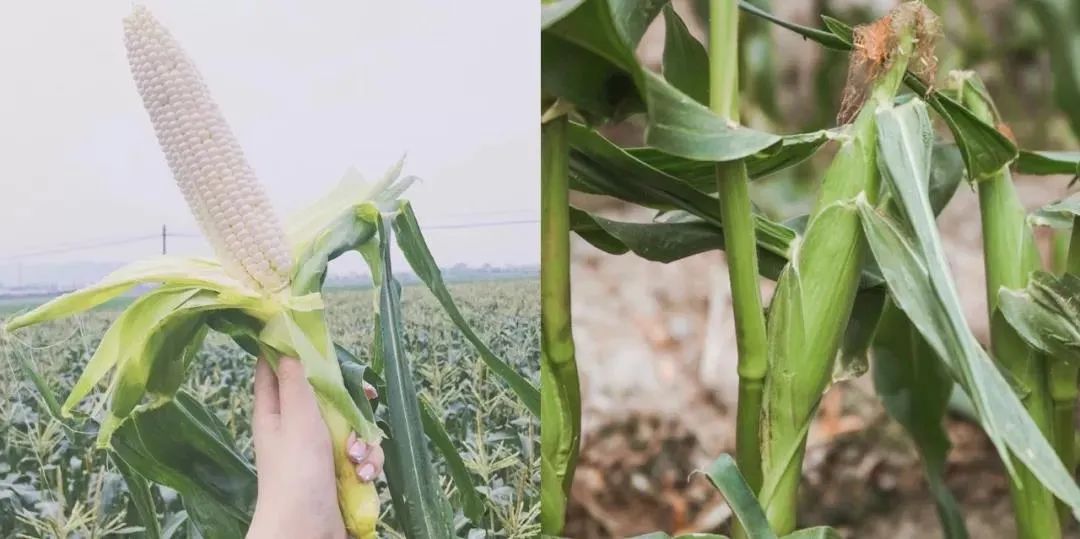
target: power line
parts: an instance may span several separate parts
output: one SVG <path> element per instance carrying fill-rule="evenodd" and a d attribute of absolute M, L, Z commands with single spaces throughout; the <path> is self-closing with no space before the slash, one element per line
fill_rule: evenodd
<path fill-rule="evenodd" d="M 29 251 L 6 257 L 1 260 L 7 260 L 12 261 L 32 257 L 66 253 L 97 248 L 114 246 L 145 241 L 149 239 L 155 239 L 159 236 L 155 234 L 111 240 L 106 240 L 92 243 L 77 245 L 70 245 L 39 250 Z"/>
<path fill-rule="evenodd" d="M 69 244 L 38 250 L 28 251 L 5 257 L 0 258 L 0 262 L 14 262 L 28 258 L 82 251 L 105 247 L 109 247 L 160 239 L 163 254 L 167 251 L 167 238 L 190 239 L 204 239 L 202 234 L 187 232 L 171 232 L 163 225 L 160 233 L 99 241 L 83 244 Z M 509 220 L 423 225 L 422 230 L 441 230 L 485 228 L 534 224 L 538 224 L 540 219 Z"/>

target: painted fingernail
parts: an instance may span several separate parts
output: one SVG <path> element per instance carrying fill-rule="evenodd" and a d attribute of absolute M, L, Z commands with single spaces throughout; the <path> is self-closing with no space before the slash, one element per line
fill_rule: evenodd
<path fill-rule="evenodd" d="M 355 440 L 348 448 L 348 455 L 354 462 L 359 463 L 368 455 L 368 448 L 367 444 L 359 440 Z"/>
<path fill-rule="evenodd" d="M 374 480 L 376 474 L 374 465 L 370 463 L 367 463 L 360 467 L 357 473 L 361 480 L 368 482 Z"/>
<path fill-rule="evenodd" d="M 378 397 L 378 393 L 376 389 L 372 384 L 364 383 L 363 389 L 366 397 L 369 400 L 373 400 Z"/>

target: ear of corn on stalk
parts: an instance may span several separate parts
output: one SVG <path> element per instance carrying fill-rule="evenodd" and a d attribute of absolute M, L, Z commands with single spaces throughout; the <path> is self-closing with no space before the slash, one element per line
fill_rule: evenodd
<path fill-rule="evenodd" d="M 850 126 L 849 136 L 826 172 L 805 234 L 780 278 L 771 306 L 768 333 L 769 348 L 763 412 L 763 481 L 760 498 L 775 532 L 785 534 L 795 527 L 795 505 L 807 430 L 821 395 L 827 387 L 845 325 L 852 308 L 866 249 L 854 201 L 861 195 L 876 201 L 879 188 L 876 154 L 876 132 L 875 115 L 878 108 L 891 106 L 919 39 L 931 39 L 937 18 L 918 1 L 903 4 L 871 28 L 864 54 L 880 64 L 880 75 L 870 83 L 869 98 Z M 874 57 L 884 49 L 885 57 Z"/>
<path fill-rule="evenodd" d="M 351 171 L 334 191 L 291 222 L 287 236 L 243 153 L 192 62 L 164 27 L 143 7 L 137 6 L 123 24 L 132 74 L 174 177 L 219 260 L 165 257 L 134 263 L 111 274 L 95 285 L 57 298 L 8 322 L 5 331 L 71 315 L 92 308 L 147 282 L 162 285 L 139 298 L 111 325 L 61 410 L 68 415 L 110 370 L 116 369 L 109 388 L 110 408 L 100 427 L 98 444 L 106 447 L 114 430 L 136 409 L 156 406 L 173 396 L 182 382 L 185 369 L 205 333 L 210 314 L 237 311 L 262 323 L 258 346 L 273 364 L 283 355 L 300 358 L 332 438 L 339 503 L 348 532 L 357 538 L 374 538 L 380 503 L 373 484 L 360 482 L 344 448 L 351 431 L 366 442 L 377 442 L 382 436 L 368 409 L 362 411 L 347 392 L 324 318 L 319 287 L 329 253 L 320 253 L 320 241 L 336 223 L 360 223 L 355 214 L 362 206 L 387 207 L 414 179 L 399 180 L 400 162 L 377 185 L 369 186 Z M 310 267 L 304 256 L 321 256 L 299 281 L 293 281 L 294 269 Z M 358 247 L 372 238 L 371 229 L 351 235 Z"/>

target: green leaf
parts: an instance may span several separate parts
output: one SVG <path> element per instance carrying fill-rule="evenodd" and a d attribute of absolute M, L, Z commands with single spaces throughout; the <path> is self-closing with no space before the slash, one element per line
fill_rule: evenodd
<path fill-rule="evenodd" d="M 708 55 L 704 46 L 691 35 L 686 25 L 669 3 L 664 8 L 663 12 L 665 23 L 665 43 L 663 55 L 663 76 L 676 88 L 699 103 L 707 106 L 709 97 L 709 76 Z"/>
<path fill-rule="evenodd" d="M 863 199 L 858 204 L 864 231 L 888 285 L 892 299 L 907 315 L 936 354 L 941 357 L 974 404 L 984 428 L 1011 473 L 1015 473 L 1011 458 L 1019 460 L 1052 492 L 1070 506 L 1075 514 L 1080 514 L 1080 491 L 1005 379 L 978 343 L 966 324 L 957 293 L 948 273 L 948 266 L 925 191 L 928 181 L 932 131 L 925 105 L 918 99 L 878 114 L 881 171 L 905 220 L 902 227 L 878 213 Z"/>
<path fill-rule="evenodd" d="M 715 197 L 708 195 L 677 179 L 661 172 L 638 160 L 594 131 L 579 125 L 571 124 L 567 132 L 571 149 L 570 161 L 571 179 L 571 188 L 591 193 L 608 195 L 633 203 L 656 208 L 676 208 L 684 210 L 718 228 L 722 227 L 719 205 Z M 796 236 L 793 231 L 760 215 L 754 215 L 759 246 L 777 255 L 787 257 L 789 245 Z"/>
<path fill-rule="evenodd" d="M 614 221 L 590 214 L 574 208 L 570 208 L 571 229 L 592 245 L 611 254 L 622 254 L 631 251 L 638 256 L 647 260 L 668 263 L 711 250 L 723 250 L 724 244 L 722 229 L 702 221 L 692 221 L 636 223 Z M 763 276 L 775 280 L 787 262 L 786 258 L 763 248 L 758 248 L 759 268 Z"/>
<path fill-rule="evenodd" d="M 111 445 L 117 456 L 143 477 L 177 491 L 182 498 L 191 520 L 206 537 L 243 538 L 250 523 L 256 496 L 256 479 L 254 471 L 245 459 L 237 452 L 225 426 L 198 400 L 181 391 L 174 399 L 158 407 L 138 410 L 116 430 L 111 440 Z"/>
<path fill-rule="evenodd" d="M 705 473 L 714 487 L 722 493 L 747 535 L 748 539 L 775 539 L 776 535 L 771 529 L 765 514 L 751 489 L 739 471 L 734 460 L 730 455 L 723 454 L 713 462 Z"/>
<path fill-rule="evenodd" d="M 585 0 L 545 0 L 541 2 L 541 28 L 546 29 L 566 16 L 583 3 Z"/>
<path fill-rule="evenodd" d="M 632 75 L 602 56 L 580 47 L 562 37 L 546 31 L 541 34 L 541 87 L 545 95 L 556 97 L 565 102 L 573 104 L 578 113 L 594 123 L 620 119 L 632 113 L 641 111 L 644 107 L 644 99 L 637 89 Z"/>
<path fill-rule="evenodd" d="M 472 480 L 469 470 L 435 411 L 424 400 L 420 399 L 421 420 L 428 438 L 443 457 L 457 489 L 464 515 L 476 523 L 481 522 L 485 511 L 485 505 Z M 370 409 L 371 405 L 364 393 L 363 389 L 365 380 L 369 375 L 366 368 L 355 356 L 342 346 L 334 344 L 347 389 L 362 410 L 365 405 Z M 376 374 L 372 374 L 376 387 L 386 388 L 385 382 Z"/>
<path fill-rule="evenodd" d="M 1070 274 L 1055 276 L 1047 272 L 1037 271 L 1032 274 L 1032 279 L 1025 290 L 1000 289 L 998 294 L 999 308 L 1007 321 L 1029 345 L 1055 359 L 1065 361 L 1073 365 L 1080 365 L 1080 306 L 1077 302 L 1080 297 L 1080 277 Z"/>
<path fill-rule="evenodd" d="M 982 120 L 980 116 L 948 95 L 934 91 L 909 72 L 904 79 L 907 85 L 920 95 L 925 95 L 928 103 L 947 124 L 963 156 L 970 180 L 979 181 L 997 173 L 1018 157 L 1018 150 L 1013 142 L 991 125 Z M 968 77 L 963 80 L 962 91 L 986 94 L 986 89 L 976 77 Z M 984 101 L 991 102 L 987 96 Z"/>
<path fill-rule="evenodd" d="M 1038 151 L 1020 150 L 1019 157 L 1016 162 L 1016 169 L 1018 173 L 1037 175 L 1069 175 L 1076 176 L 1080 175 L 1080 152 L 1058 151 Z"/>
<path fill-rule="evenodd" d="M 398 245 L 412 269 L 425 284 L 438 301 L 452 321 L 475 348 L 488 368 L 508 385 L 534 415 L 540 416 L 540 397 L 538 389 L 502 359 L 494 354 L 467 322 L 456 305 L 442 278 L 441 272 L 431 254 L 410 204 L 406 201 L 402 201 L 392 222 Z"/>
<path fill-rule="evenodd" d="M 849 51 L 853 48 L 850 39 L 846 41 L 832 32 L 812 28 L 785 21 L 775 16 L 745 0 L 739 0 L 739 8 L 755 16 L 762 18 L 831 49 L 842 51 Z"/>
<path fill-rule="evenodd" d="M 646 128 L 645 139 L 647 144 L 666 153 L 691 159 L 707 161 L 731 161 L 745 158 L 779 144 L 783 140 L 779 136 L 743 127 L 717 115 L 708 108 L 680 92 L 654 73 L 646 71 L 644 75 L 646 82 L 649 121 Z"/>
<path fill-rule="evenodd" d="M 637 103 L 644 103 L 648 116 L 646 139 L 650 145 L 668 153 L 694 159 L 720 161 L 741 159 L 779 143 L 780 137 L 736 125 L 719 116 L 660 77 L 639 65 L 634 50 L 647 26 L 667 3 L 663 0 L 588 0 L 566 17 L 543 32 L 541 60 L 542 83 L 546 94 L 571 102 L 588 117 L 599 117 L 602 121 L 615 117 L 621 112 L 637 110 Z M 679 84 L 686 82 L 687 70 L 676 69 Z"/>
<path fill-rule="evenodd" d="M 29 379 L 44 403 L 46 411 L 54 419 L 66 425 L 68 415 L 64 414 L 55 393 L 44 378 L 39 374 L 28 356 L 17 350 L 11 351 L 24 375 Z M 0 351 L 3 351 L 3 343 L 0 343 Z"/>
<path fill-rule="evenodd" d="M 134 470 L 125 462 L 113 453 L 111 460 L 123 478 L 133 505 L 135 509 L 136 522 L 143 527 L 143 535 L 149 539 L 159 539 L 163 536 L 161 527 L 158 521 L 153 497 L 148 480 Z"/>
<path fill-rule="evenodd" d="M 435 471 L 427 446 L 415 384 L 403 344 L 403 329 L 400 308 L 400 286 L 393 277 L 389 249 L 391 230 L 390 219 L 380 216 L 376 223 L 379 241 L 379 293 L 378 313 L 380 325 L 377 343 L 382 352 L 387 390 L 386 400 L 390 430 L 388 443 L 383 444 L 388 463 L 395 462 L 394 479 L 390 484 L 396 507 L 405 508 L 407 518 L 403 521 L 407 537 L 441 539 L 453 536 L 450 506 L 441 487 L 439 476 Z"/>
<path fill-rule="evenodd" d="M 783 136 L 780 145 L 775 145 L 749 156 L 744 159 L 749 177 L 754 180 L 799 164 L 815 154 L 831 137 L 831 132 L 823 130 L 809 133 Z M 631 156 L 663 173 L 679 179 L 706 193 L 713 193 L 717 191 L 715 163 L 711 161 L 694 160 L 669 154 L 653 148 L 643 147 L 624 150 Z"/>
<path fill-rule="evenodd" d="M 472 480 L 471 474 L 436 412 L 425 401 L 421 400 L 421 417 L 425 433 L 439 453 L 443 456 L 460 498 L 464 515 L 477 524 L 482 523 L 485 510 L 484 503 Z"/>
<path fill-rule="evenodd" d="M 943 423 L 954 383 L 944 365 L 901 310 L 890 304 L 885 308 L 872 348 L 874 386 L 888 414 L 904 427 L 916 445 L 922 458 L 930 492 L 934 496 L 944 535 L 948 539 L 962 539 L 968 536 L 959 506 L 944 482 L 945 463 L 950 444 Z"/>
<path fill-rule="evenodd" d="M 587 0 L 558 22 L 544 28 L 541 35 L 541 82 L 544 93 L 571 103 L 581 112 L 600 121 L 616 118 L 640 109 L 647 94 L 644 72 L 633 51 L 647 26 L 666 4 L 666 0 Z"/>
<path fill-rule="evenodd" d="M 1075 218 L 1080 216 L 1080 197 L 1073 196 L 1047 205 L 1035 211 L 1029 216 L 1028 221 L 1032 226 L 1045 226 L 1058 229 L 1068 229 L 1072 228 Z"/>

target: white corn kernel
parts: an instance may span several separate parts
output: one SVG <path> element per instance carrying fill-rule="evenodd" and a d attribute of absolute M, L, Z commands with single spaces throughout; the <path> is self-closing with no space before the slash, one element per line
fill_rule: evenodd
<path fill-rule="evenodd" d="M 287 285 L 291 270 L 291 260 L 281 225 L 239 145 L 196 68 L 176 41 L 145 7 L 140 5 L 124 20 L 125 41 L 132 74 L 174 177 L 205 236 L 212 246 L 225 269 L 236 278 L 269 291 L 275 291 Z"/>

